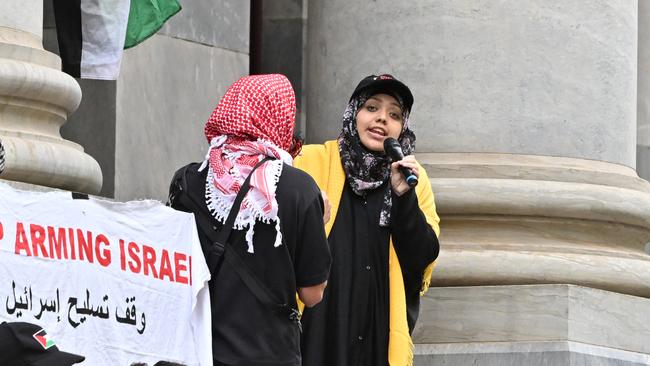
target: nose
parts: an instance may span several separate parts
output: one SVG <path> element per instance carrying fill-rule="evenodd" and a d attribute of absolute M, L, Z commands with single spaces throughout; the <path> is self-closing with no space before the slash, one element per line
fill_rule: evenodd
<path fill-rule="evenodd" d="M 380 109 L 377 113 L 377 117 L 376 119 L 377 121 L 382 123 L 386 123 L 388 117 L 387 115 L 387 111 L 384 109 Z"/>

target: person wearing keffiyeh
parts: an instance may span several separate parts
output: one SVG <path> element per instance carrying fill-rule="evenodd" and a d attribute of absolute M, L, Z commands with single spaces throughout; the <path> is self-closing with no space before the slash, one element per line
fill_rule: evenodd
<path fill-rule="evenodd" d="M 236 195 L 241 185 L 255 165 L 267 156 L 275 158 L 260 167 L 251 178 L 251 188 L 244 201 L 235 222 L 235 228 L 241 230 L 247 227 L 246 240 L 249 252 L 253 253 L 253 224 L 256 220 L 268 223 L 274 222 L 276 231 L 275 246 L 281 245 L 282 237 L 278 215 L 278 204 L 275 198 L 275 192 L 284 164 L 291 165 L 294 156 L 300 150 L 301 142 L 293 137 L 294 120 L 296 112 L 294 91 L 285 76 L 278 75 L 244 77 L 231 86 L 211 115 L 205 127 L 205 135 L 211 145 L 204 163 L 200 170 L 208 166 L 206 189 L 207 204 L 217 220 L 223 223 L 227 217 Z"/>
<path fill-rule="evenodd" d="M 230 86 L 207 121 L 204 131 L 209 147 L 203 164 L 190 164 L 186 171 L 186 193 L 193 202 L 203 202 L 198 208 L 187 208 L 175 198 L 179 192 L 170 188 L 170 204 L 173 208 L 194 213 L 196 219 L 208 217 L 214 224 L 210 230 L 221 230 L 242 184 L 256 165 L 267 157 L 271 157 L 251 174 L 250 188 L 243 201 L 225 252 L 236 251 L 244 267 L 282 308 L 261 303 L 229 261 L 225 260 L 213 273 L 209 285 L 211 302 L 213 361 L 215 365 L 256 365 L 301 366 L 299 342 L 300 324 L 295 312 L 286 312 L 297 308 L 296 292 L 300 300 L 311 307 L 320 301 L 328 278 L 331 257 L 323 225 L 324 206 L 320 191 L 310 176 L 292 166 L 293 158 L 301 149 L 301 143 L 293 135 L 296 109 L 294 92 L 287 78 L 280 74 L 244 76 Z M 202 247 L 207 253 L 213 245 L 199 223 L 198 228 Z"/>
<path fill-rule="evenodd" d="M 330 278 L 322 301 L 316 308 L 304 309 L 302 346 L 303 366 L 405 366 L 413 364 L 413 345 L 410 335 L 415 325 L 419 309 L 419 298 L 428 288 L 432 268 L 439 251 L 439 221 L 431 188 L 426 172 L 412 155 L 415 147 L 415 136 L 409 125 L 413 97 L 408 87 L 391 75 L 385 74 L 365 77 L 355 89 L 343 114 L 341 132 L 337 140 L 318 145 L 306 145 L 294 162 L 295 166 L 309 173 L 330 199 L 332 219 L 326 226 L 333 262 Z M 405 155 L 402 161 L 392 162 L 383 150 L 383 141 L 389 137 L 397 139 Z M 412 189 L 398 170 L 399 165 L 408 168 L 419 178 L 419 184 Z"/>

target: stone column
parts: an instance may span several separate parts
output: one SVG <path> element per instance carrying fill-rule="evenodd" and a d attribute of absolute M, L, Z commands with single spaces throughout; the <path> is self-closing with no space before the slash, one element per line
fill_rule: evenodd
<path fill-rule="evenodd" d="M 612 354 L 614 349 L 650 354 L 650 349 L 635 340 L 647 336 L 647 330 L 633 325 L 648 321 L 644 311 L 629 310 L 635 300 L 650 307 L 650 260 L 643 247 L 650 239 L 650 184 L 636 174 L 637 1 L 514 1 L 468 0 L 440 2 L 421 0 L 407 2 L 334 0 L 309 3 L 307 133 L 311 143 L 336 137 L 340 128 L 340 117 L 353 88 L 362 77 L 375 73 L 391 73 L 408 84 L 416 97 L 411 121 L 418 138 L 416 156 L 428 171 L 442 220 L 442 250 L 432 280 L 433 288 L 425 298 L 414 339 L 418 346 L 416 364 L 505 364 L 521 362 L 520 354 L 537 354 L 521 364 L 543 364 L 544 356 L 564 360 L 576 357 L 588 363 L 601 356 L 608 360 L 631 360 L 628 354 Z M 619 337 L 621 324 L 633 336 Z M 598 315 L 607 314 L 607 321 L 595 322 Z M 583 334 L 599 334 L 598 340 Z M 455 358 L 459 353 L 470 358 Z"/>
<path fill-rule="evenodd" d="M 3 0 L 0 4 L 0 137 L 6 150 L 6 169 L 1 179 L 89 193 L 98 193 L 102 184 L 102 176 L 98 163 L 85 153 L 80 145 L 61 138 L 59 129 L 79 104 L 81 97 L 81 90 L 74 79 L 61 71 L 61 63 L 59 57 L 43 49 L 42 42 L 43 16 L 43 0 Z"/>
<path fill-rule="evenodd" d="M 650 2 L 646 1 L 639 1 L 638 27 L 638 69 L 637 112 L 637 171 L 640 177 L 646 179 L 650 179 L 650 42 L 650 6 Z"/>
<path fill-rule="evenodd" d="M 297 114 L 296 121 L 296 133 L 304 137 L 305 131 L 305 109 L 303 105 L 303 97 L 305 54 L 304 49 L 306 45 L 307 21 L 307 0 L 275 0 L 263 2 L 262 21 L 261 73 L 280 73 L 286 75 L 292 85 L 296 95 Z"/>

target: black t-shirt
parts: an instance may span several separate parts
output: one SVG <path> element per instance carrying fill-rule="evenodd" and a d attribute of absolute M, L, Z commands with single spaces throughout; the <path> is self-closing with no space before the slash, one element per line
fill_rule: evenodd
<path fill-rule="evenodd" d="M 285 164 L 276 191 L 282 239 L 282 245 L 274 247 L 276 234 L 275 223 L 268 224 L 260 222 L 255 223 L 253 241 L 254 253 L 248 253 L 244 231 L 233 230 L 227 250 L 235 250 L 249 268 L 274 296 L 277 300 L 296 308 L 296 288 L 318 285 L 328 279 L 331 257 L 323 226 L 323 204 L 320 191 L 311 177 L 299 170 Z M 301 366 L 300 347 L 300 332 L 296 323 L 289 320 L 286 314 L 278 312 L 259 302 L 227 261 L 223 261 L 221 268 L 209 283 L 212 313 L 213 354 L 215 362 L 231 365 L 248 365 Z M 206 169 L 188 189 L 193 199 L 205 201 L 205 183 Z M 200 239 L 204 248 L 210 247 L 209 239 L 199 230 Z M 195 214 L 210 215 L 206 208 Z"/>

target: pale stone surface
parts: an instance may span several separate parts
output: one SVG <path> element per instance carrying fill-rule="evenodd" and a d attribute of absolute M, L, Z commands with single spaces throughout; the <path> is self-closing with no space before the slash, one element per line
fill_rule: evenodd
<path fill-rule="evenodd" d="M 560 283 L 575 284 L 650 297 L 650 258 L 643 249 L 650 237 L 650 183 L 637 177 L 633 169 L 622 165 L 583 159 L 505 154 L 479 154 L 429 153 L 416 155 L 430 176 L 438 210 L 442 218 L 441 251 L 432 283 L 439 286 Z"/>
<path fill-rule="evenodd" d="M 6 150 L 6 169 L 3 174 L 4 179 L 91 193 L 98 193 L 102 184 L 102 175 L 98 164 L 78 144 L 62 139 L 59 130 L 79 104 L 81 93 L 79 86 L 74 79 L 60 71 L 60 60 L 54 55 L 42 49 L 40 37 L 42 33 L 43 2 L 31 1 L 4 1 L 0 7 L 0 70 L 0 135 Z M 12 12 L 7 20 L 5 12 Z"/>
<path fill-rule="evenodd" d="M 418 344 L 435 344 L 443 348 L 442 344 L 455 343 L 470 346 L 478 342 L 502 342 L 500 346 L 511 347 L 513 342 L 567 341 L 643 354 L 638 356 L 647 362 L 650 351 L 650 300 L 643 298 L 571 285 L 535 285 L 531 286 L 488 286 L 431 288 L 422 300 L 419 320 L 413 333 L 414 341 Z M 466 350 L 439 351 L 443 353 L 473 353 Z M 487 348 L 480 351 L 488 354 Z"/>
<path fill-rule="evenodd" d="M 638 87 L 637 94 L 637 144 L 645 146 L 650 146 L 650 1 L 638 1 L 638 62 L 637 83 Z"/>
<path fill-rule="evenodd" d="M 595 160 L 514 154 L 476 153 L 417 153 L 416 157 L 421 164 L 426 167 L 430 177 L 437 178 L 513 179 L 584 183 L 618 187 L 650 192 L 650 184 L 645 180 L 638 177 L 634 169 L 623 165 L 607 163 Z"/>
<path fill-rule="evenodd" d="M 639 1 L 638 28 L 638 61 L 637 84 L 638 88 L 637 93 L 637 148 L 636 165 L 639 176 L 645 179 L 650 179 L 650 1 Z"/>
<path fill-rule="evenodd" d="M 582 287 L 570 286 L 568 294 L 569 310 L 569 331 L 568 338 L 585 343 L 599 345 L 605 345 L 615 348 L 645 353 L 650 361 L 650 300 L 640 297 L 620 295 L 605 291 L 598 291 Z"/>
<path fill-rule="evenodd" d="M 540 341 L 554 339 L 566 340 L 569 326 L 567 316 L 568 312 L 567 295 L 568 290 L 566 286 L 495 286 L 493 287 L 463 287 L 431 288 L 421 300 L 420 316 L 413 334 L 414 342 L 419 344 L 440 343 L 519 341 Z"/>
<path fill-rule="evenodd" d="M 160 34 L 182 39 L 202 44 L 248 54 L 249 49 L 250 7 L 250 1 L 232 0 L 193 0 L 181 2 L 182 10 L 174 16 L 162 27 Z"/>
<path fill-rule="evenodd" d="M 13 60 L 10 53 L 4 58 L 0 58 L 0 94 L 3 98 L 18 99 L 32 102 L 41 108 L 47 110 L 47 114 L 56 115 L 64 122 L 68 115 L 78 107 L 81 97 L 81 91 L 74 79 L 60 71 L 33 63 L 23 61 Z M 58 136 L 58 126 L 46 123 L 41 133 L 51 137 Z M 3 121 L 12 125 L 17 129 L 24 129 L 23 123 L 13 120 Z M 20 101 L 10 104 L 21 105 Z M 4 50 L 10 50 L 7 46 Z"/>
<path fill-rule="evenodd" d="M 32 63 L 42 66 L 48 67 L 57 70 L 61 70 L 61 59 L 56 55 L 42 49 L 40 45 L 40 39 L 34 47 L 20 45 L 18 40 L 11 36 L 12 31 L 8 28 L 0 29 L 0 54 L 5 56 L 3 58 L 12 59 L 10 60 Z"/>
<path fill-rule="evenodd" d="M 418 152 L 496 152 L 585 158 L 620 163 L 634 168 L 636 133 L 636 65 L 637 2 L 576 0 L 497 2 L 490 0 L 469 0 L 438 2 L 420 0 L 407 2 L 383 1 L 376 2 L 334 0 L 309 3 L 309 40 L 308 139 L 316 143 L 337 136 L 340 129 L 340 118 L 351 92 L 360 79 L 368 74 L 382 72 L 392 73 L 412 87 L 415 97 L 412 122 L 418 134 Z"/>
<path fill-rule="evenodd" d="M 642 253 L 638 254 L 636 259 L 616 257 L 617 253 L 610 252 L 604 247 L 593 246 L 590 253 L 575 253 L 576 249 L 557 248 L 549 247 L 535 243 L 527 243 L 522 240 L 518 245 L 483 245 L 472 247 L 459 248 L 453 243 L 442 247 L 437 268 L 431 282 L 436 286 L 489 285 L 570 283 L 640 296 L 650 297 L 647 271 L 649 264 L 647 259 L 641 258 Z"/>
<path fill-rule="evenodd" d="M 31 34 L 32 39 L 42 39 L 43 9 L 43 4 L 42 0 L 4 0 L 0 2 L 0 34 L 5 30 L 1 28 L 9 28 L 15 31 L 19 31 Z"/>
<path fill-rule="evenodd" d="M 638 366 L 650 364 L 650 359 L 648 355 L 574 342 L 558 341 L 538 342 L 510 342 L 488 343 L 484 342 L 416 345 L 415 349 L 414 366 L 458 365 L 505 366 L 565 366 Z"/>
<path fill-rule="evenodd" d="M 176 169 L 192 161 L 203 161 L 208 146 L 203 133 L 204 124 L 230 84 L 248 72 L 248 55 L 207 46 L 159 35 L 156 35 L 137 47 L 126 51 L 122 64 L 121 76 L 117 83 L 115 198 L 119 200 L 150 198 L 166 200 L 171 177 Z"/>
<path fill-rule="evenodd" d="M 83 153 L 83 149 L 80 145 L 61 139 L 41 139 L 36 135 L 24 134 L 16 135 L 0 130 L 0 137 L 6 152 L 6 168 L 2 175 L 3 179 L 16 181 L 93 194 L 99 192 L 102 184 L 102 177 L 99 165 L 92 157 Z"/>

